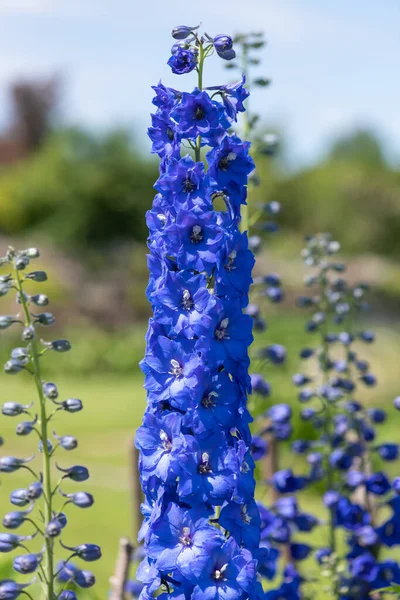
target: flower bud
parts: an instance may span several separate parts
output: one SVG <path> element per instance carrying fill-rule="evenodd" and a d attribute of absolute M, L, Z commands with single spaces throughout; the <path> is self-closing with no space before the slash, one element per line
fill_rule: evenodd
<path fill-rule="evenodd" d="M 57 600 L 77 600 L 77 597 L 75 593 L 71 590 L 64 590 L 57 596 Z"/>
<path fill-rule="evenodd" d="M 231 49 L 233 46 L 233 41 L 231 37 L 227 35 L 223 34 L 218 34 L 218 35 L 214 37 L 213 42 L 215 48 L 218 53 L 220 52 L 224 52 Z"/>
<path fill-rule="evenodd" d="M 55 431 L 53 431 L 53 435 L 54 437 L 63 448 L 67 450 L 71 450 L 75 449 L 78 445 L 78 443 L 77 439 L 73 436 L 68 435 L 62 436 L 58 436 Z"/>
<path fill-rule="evenodd" d="M 14 402 L 5 402 L 2 406 L 2 414 L 5 416 L 17 416 L 24 413 L 27 413 L 27 409 L 31 408 L 32 404 L 28 405 L 24 405 Z"/>
<path fill-rule="evenodd" d="M 66 469 L 62 469 L 56 464 L 57 469 L 65 474 L 62 478 L 68 478 L 74 481 L 78 482 L 87 480 L 89 477 L 89 473 L 87 468 L 79 465 L 75 465 Z"/>
<path fill-rule="evenodd" d="M 395 477 L 392 482 L 392 486 L 393 490 L 396 494 L 400 494 L 400 477 Z"/>
<path fill-rule="evenodd" d="M 67 399 L 66 401 L 62 402 L 62 406 L 65 411 L 72 413 L 78 412 L 78 411 L 82 410 L 83 406 L 81 400 L 74 398 L 70 398 L 72 399 Z"/>
<path fill-rule="evenodd" d="M 380 456 L 383 460 L 389 461 L 393 461 L 397 459 L 399 454 L 399 448 L 398 444 L 390 443 L 385 443 L 375 448 Z"/>
<path fill-rule="evenodd" d="M 15 268 L 18 270 L 23 270 L 29 265 L 30 261 L 28 257 L 23 255 L 22 255 L 18 257 L 17 257 L 14 264 L 15 264 Z"/>
<path fill-rule="evenodd" d="M 12 511 L 6 514 L 3 518 L 2 522 L 4 527 L 8 529 L 17 529 L 25 520 L 32 510 L 34 505 L 32 504 L 28 510 L 24 511 Z"/>
<path fill-rule="evenodd" d="M 37 315 L 33 315 L 35 318 L 35 323 L 38 323 L 44 326 L 50 326 L 54 324 L 55 322 L 55 318 L 51 313 L 45 312 L 46 313 L 41 313 Z"/>
<path fill-rule="evenodd" d="M 47 279 L 47 274 L 43 271 L 33 271 L 35 272 L 28 273 L 25 277 L 26 279 L 30 279 L 36 282 L 45 282 Z"/>
<path fill-rule="evenodd" d="M 74 580 L 78 586 L 85 589 L 88 588 L 92 587 L 95 583 L 95 576 L 90 572 L 85 570 L 79 571 L 81 570 L 77 570 Z"/>
<path fill-rule="evenodd" d="M 17 292 L 16 297 L 17 304 L 22 304 L 21 295 L 25 302 L 29 302 L 30 298 L 30 297 L 27 293 L 23 292 L 22 291 L 22 295 L 20 292 Z"/>
<path fill-rule="evenodd" d="M 28 326 L 24 328 L 24 329 L 21 337 L 23 341 L 30 341 L 34 339 L 35 337 L 35 330 L 33 326 Z"/>
<path fill-rule="evenodd" d="M 27 489 L 27 495 L 30 500 L 35 500 L 41 497 L 41 496 L 43 492 L 42 482 L 40 481 L 36 481 L 29 485 Z"/>
<path fill-rule="evenodd" d="M 27 574 L 32 573 L 36 571 L 43 556 L 42 552 L 37 554 L 28 554 L 15 557 L 13 561 L 13 569 L 22 574 Z"/>
<path fill-rule="evenodd" d="M 58 397 L 58 390 L 56 384 L 55 384 L 51 382 L 48 382 L 43 384 L 43 392 L 47 399 L 54 400 Z"/>
<path fill-rule="evenodd" d="M 101 550 L 99 546 L 92 544 L 82 544 L 74 547 L 70 547 L 65 545 L 61 542 L 62 547 L 73 552 L 73 555 L 78 557 L 88 562 L 92 562 L 97 560 L 101 558 Z"/>
<path fill-rule="evenodd" d="M 47 524 L 46 531 L 46 535 L 51 538 L 57 537 L 61 534 L 62 527 L 60 523 L 57 519 L 53 519 Z"/>
<path fill-rule="evenodd" d="M 14 360 L 19 361 L 22 365 L 26 365 L 29 361 L 29 356 L 28 352 L 26 348 L 18 347 L 12 350 L 11 354 L 11 358 Z"/>
<path fill-rule="evenodd" d="M 31 296 L 30 300 L 36 305 L 42 307 L 46 306 L 49 304 L 49 300 L 47 296 L 43 294 L 37 294 L 33 296 Z"/>
<path fill-rule="evenodd" d="M 49 537 L 56 537 L 60 535 L 61 531 L 67 524 L 67 519 L 65 513 L 59 513 L 56 517 L 49 522 L 46 529 L 46 535 Z"/>
<path fill-rule="evenodd" d="M 76 506 L 80 508 L 87 508 L 91 507 L 94 503 L 94 499 L 92 495 L 88 493 L 84 492 L 76 492 L 78 493 L 68 495 L 68 496 L 71 500 L 72 503 Z"/>
<path fill-rule="evenodd" d="M 57 571 L 57 580 L 62 583 L 66 583 L 73 582 L 75 578 L 75 574 L 80 570 L 73 563 L 69 562 L 62 561 L 58 564 Z"/>
<path fill-rule="evenodd" d="M 12 275 L 10 274 L 6 275 L 4 275 L 0 276 L 0 284 L 11 283 L 12 281 Z M 1 264 L 1 259 L 0 261 L 0 266 Z"/>
<path fill-rule="evenodd" d="M 61 447 L 68 451 L 76 449 L 78 445 L 78 440 L 73 436 L 68 435 L 62 436 L 57 436 L 54 431 L 53 434 L 56 439 L 57 439 Z"/>
<path fill-rule="evenodd" d="M 10 359 L 12 360 L 7 361 L 4 366 L 4 370 L 6 374 L 17 374 L 23 370 L 24 366 L 20 361 L 14 359 Z"/>
<path fill-rule="evenodd" d="M 29 501 L 28 494 L 26 489 L 19 489 L 12 491 L 10 495 L 10 501 L 13 505 L 23 507 L 28 505 Z"/>
<path fill-rule="evenodd" d="M 0 533 L 0 553 L 6 553 L 11 551 L 17 548 L 21 543 L 21 541 L 30 540 L 35 536 L 19 536 L 14 534 L 4 533 Z"/>
<path fill-rule="evenodd" d="M 59 339 L 61 340 L 56 340 L 50 343 L 50 348 L 60 353 L 69 351 L 71 349 L 71 345 L 69 341 L 65 339 Z"/>
<path fill-rule="evenodd" d="M 260 351 L 260 357 L 265 358 L 271 361 L 275 365 L 284 363 L 286 359 L 286 349 L 281 345 L 277 344 L 273 344 L 261 350 Z"/>
<path fill-rule="evenodd" d="M 2 330 L 6 329 L 12 325 L 16 321 L 15 317 L 7 315 L 3 316 L 0 316 L 0 330 Z"/>
<path fill-rule="evenodd" d="M 39 249 L 37 248 L 29 248 L 23 251 L 23 253 L 28 257 L 32 259 L 35 259 L 39 257 L 40 255 Z"/>
<path fill-rule="evenodd" d="M 53 450 L 53 446 L 50 440 L 47 440 L 46 442 L 47 448 L 49 455 Z M 38 444 L 38 449 L 40 453 L 43 453 L 43 443 L 41 439 Z"/>
<path fill-rule="evenodd" d="M 66 527 L 67 523 L 67 518 L 65 514 L 66 513 L 60 512 L 57 516 L 56 518 L 59 522 L 62 529 L 63 529 Z"/>
<path fill-rule="evenodd" d="M 186 26 L 177 26 L 172 30 L 171 34 L 174 39 L 180 40 L 185 39 L 190 35 L 191 35 L 193 31 L 198 30 L 199 26 L 192 27 Z"/>
<path fill-rule="evenodd" d="M 25 421 L 18 424 L 16 428 L 16 434 L 20 436 L 25 436 L 30 434 L 33 430 L 37 422 L 38 418 L 37 414 L 34 420 L 32 421 Z"/>
<path fill-rule="evenodd" d="M 6 295 L 10 290 L 12 286 L 11 287 L 11 283 L 7 283 L 1 284 L 0 282 L 0 297 L 2 297 Z"/>
<path fill-rule="evenodd" d="M 231 37 L 227 35 L 223 34 L 219 34 L 214 37 L 213 41 L 214 47 L 218 55 L 222 58 L 226 60 L 231 60 L 235 58 L 236 54 L 233 48 L 233 42 Z"/>
<path fill-rule="evenodd" d="M 7 473 L 11 473 L 16 471 L 25 465 L 24 464 L 33 460 L 34 456 L 32 456 L 26 459 L 21 459 L 14 457 L 4 457 L 0 458 L 0 472 Z"/>
<path fill-rule="evenodd" d="M 0 599 L 9 600 L 14 600 L 19 597 L 24 588 L 30 584 L 20 584 L 10 579 L 6 579 L 0 582 Z"/>

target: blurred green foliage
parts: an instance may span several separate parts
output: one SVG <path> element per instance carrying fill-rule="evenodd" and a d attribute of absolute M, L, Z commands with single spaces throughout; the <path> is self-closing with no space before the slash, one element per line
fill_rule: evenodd
<path fill-rule="evenodd" d="M 101 136 L 75 129 L 59 132 L 49 137 L 46 143 L 31 157 L 0 173 L 0 232 L 12 235 L 24 232 L 32 236 L 39 233 L 68 250 L 95 249 L 116 241 L 146 239 L 145 211 L 150 207 L 153 195 L 152 187 L 157 175 L 156 165 L 141 158 L 134 149 L 132 141 L 126 131 L 118 130 Z"/>
<path fill-rule="evenodd" d="M 129 241 L 144 242 L 147 235 L 144 213 L 150 207 L 154 193 L 153 184 L 157 177 L 157 163 L 141 157 L 127 131 L 118 130 L 102 135 L 78 129 L 56 131 L 31 157 L 0 171 L 0 232 L 12 235 L 27 234 L 32 239 L 39 234 L 71 252 L 83 250 L 85 258 L 95 255 L 101 248 Z M 335 141 L 327 158 L 313 166 L 294 173 L 282 172 L 277 164 L 265 157 L 256 157 L 261 184 L 252 195 L 252 202 L 258 205 L 271 200 L 278 200 L 283 206 L 280 223 L 284 230 L 302 235 L 318 231 L 330 230 L 349 253 L 375 253 L 393 257 L 400 257 L 400 171 L 388 166 L 379 140 L 370 132 L 360 131 L 341 138 Z"/>

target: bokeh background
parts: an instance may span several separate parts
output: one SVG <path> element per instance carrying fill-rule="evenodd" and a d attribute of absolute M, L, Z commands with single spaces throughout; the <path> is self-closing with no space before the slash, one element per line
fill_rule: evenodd
<path fill-rule="evenodd" d="M 178 88 L 194 86 L 194 74 L 180 79 L 170 73 L 166 64 L 171 43 L 170 31 L 176 24 L 202 24 L 209 34 L 264 30 L 268 42 L 258 74 L 272 80 L 270 87 L 253 92 L 251 109 L 261 115 L 260 129 L 279 134 L 280 148 L 274 158 L 257 157 L 262 184 L 252 196 L 252 205 L 273 200 L 282 203 L 278 234 L 269 237 L 259 262 L 265 269 L 281 273 L 285 288 L 285 303 L 269 308 L 267 341 L 286 344 L 290 356 L 286 365 L 269 376 L 278 394 L 270 400 L 296 402 L 289 376 L 298 369 L 297 352 L 304 341 L 302 315 L 297 315 L 293 300 L 301 288 L 302 270 L 299 254 L 304 234 L 330 230 L 341 242 L 351 278 L 367 280 L 372 284 L 371 319 L 378 332 L 378 343 L 369 351 L 381 386 L 367 396 L 388 406 L 398 391 L 398 359 L 400 348 L 400 123 L 399 101 L 400 7 L 397 1 L 337 0 L 333 3 L 257 0 L 190 3 L 124 0 L 0 0 L 0 246 L 39 246 L 49 281 L 41 288 L 51 297 L 57 332 L 71 340 L 74 351 L 47 359 L 48 379 L 57 381 L 62 397 L 81 397 L 86 409 L 78 415 L 59 418 L 56 432 L 77 434 L 81 441 L 73 462 L 88 465 L 92 475 L 85 489 L 96 494 L 97 502 L 90 512 L 72 508 L 64 543 L 94 542 L 103 545 L 104 560 L 93 568 L 100 582 L 94 595 L 105 597 L 120 535 L 133 535 L 135 516 L 131 493 L 131 443 L 145 404 L 138 362 L 143 354 L 148 305 L 144 294 L 147 278 L 144 215 L 152 201 L 158 163 L 150 157 L 147 137 L 153 85 L 160 81 Z M 28 381 L 3 375 L 1 382 L 1 401 L 33 399 Z M 2 417 L 0 432 L 6 439 L 5 454 L 30 455 L 31 440 L 16 440 L 13 422 Z M 228 81 L 230 75 L 215 58 L 206 66 L 206 86 Z M 1 483 L 0 512 L 8 510 L 8 490 L 24 484 L 24 475 L 13 475 Z M 0 335 L 0 357 L 5 360 L 12 346 L 12 333 Z M 2 314 L 16 309 L 6 299 L 2 299 Z M 0 563 L 4 575 L 9 567 L 7 555 Z M 58 459 L 63 466 L 71 463 L 71 455 Z"/>

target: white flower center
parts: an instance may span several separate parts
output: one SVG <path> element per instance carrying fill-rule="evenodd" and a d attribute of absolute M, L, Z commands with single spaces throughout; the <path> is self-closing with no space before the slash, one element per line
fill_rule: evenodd
<path fill-rule="evenodd" d="M 179 362 L 174 359 L 171 359 L 170 363 L 171 365 L 171 369 L 170 374 L 174 375 L 175 378 L 178 378 L 182 376 L 183 372 L 183 368 L 179 363 Z"/>
<path fill-rule="evenodd" d="M 194 225 L 191 232 L 190 237 L 191 242 L 195 244 L 200 243 L 203 239 L 203 235 L 201 227 L 198 225 Z"/>
<path fill-rule="evenodd" d="M 217 340 L 228 339 L 230 338 L 227 334 L 227 328 L 229 324 L 229 320 L 230 319 L 226 318 L 221 321 L 219 325 L 215 330 L 215 336 Z"/>

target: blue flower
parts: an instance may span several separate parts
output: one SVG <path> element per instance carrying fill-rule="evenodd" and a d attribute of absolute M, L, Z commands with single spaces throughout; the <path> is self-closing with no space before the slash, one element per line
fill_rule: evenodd
<path fill-rule="evenodd" d="M 158 335 L 157 341 L 151 347 L 151 352 L 147 352 L 145 359 L 141 362 L 141 367 L 146 376 L 145 387 L 149 392 L 157 392 L 158 401 L 168 400 L 178 406 L 200 393 L 199 382 L 202 371 L 202 362 L 200 356 L 195 350 L 193 342 L 188 340 L 179 342 Z"/>
<path fill-rule="evenodd" d="M 246 200 L 247 176 L 253 168 L 247 144 L 226 133 L 247 95 L 243 83 L 222 90 L 222 104 L 197 88 L 191 93 L 177 91 L 158 84 L 153 102 L 158 107 L 149 132 L 155 152 L 160 156 L 160 176 L 155 185 L 157 192 L 152 209 L 147 213 L 150 280 L 147 292 L 153 312 L 146 338 L 146 354 L 141 364 L 147 393 L 147 407 L 143 423 L 136 435 L 141 483 L 145 496 L 142 511 L 145 519 L 139 534 L 144 543 L 145 558 L 138 569 L 137 578 L 144 584 L 140 597 L 147 600 L 154 596 L 184 600 L 198 598 L 240 600 L 250 596 L 261 600 L 262 588 L 256 577 L 258 559 L 264 556 L 258 547 L 260 532 L 259 512 L 254 500 L 254 461 L 251 455 L 250 417 L 246 404 L 246 395 L 250 388 L 248 347 L 252 340 L 252 318 L 242 312 L 247 305 L 254 257 L 248 247 L 247 234 L 239 231 L 240 207 Z M 197 68 L 200 78 L 205 43 L 211 51 L 211 37 L 200 38 L 184 25 L 173 30 L 177 39 L 190 38 L 186 46 L 175 43 L 169 65 L 179 74 Z M 216 150 L 207 164 L 200 161 L 200 148 L 207 144 Z M 184 141 L 195 150 L 196 163 L 190 156 L 179 157 Z M 215 40 L 220 51 L 228 59 L 224 40 Z M 222 197 L 226 208 L 216 211 L 213 202 Z M 235 526 L 235 518 L 240 518 L 240 527 Z"/>
<path fill-rule="evenodd" d="M 178 101 L 181 95 L 178 91 L 171 88 L 165 87 L 160 80 L 159 85 L 152 87 L 156 94 L 152 101 L 155 106 L 161 111 L 167 111 L 171 110 L 174 105 L 176 101 Z"/>
<path fill-rule="evenodd" d="M 393 461 L 397 459 L 399 454 L 399 448 L 398 444 L 390 443 L 380 444 L 376 449 L 379 455 L 383 460 L 388 461 Z"/>
<path fill-rule="evenodd" d="M 273 344 L 265 348 L 260 351 L 260 356 L 269 360 L 276 365 L 285 363 L 287 353 L 285 347 L 279 344 Z"/>
<path fill-rule="evenodd" d="M 223 86 L 216 86 L 208 87 L 207 90 L 217 90 L 220 92 L 227 115 L 232 119 L 237 120 L 237 112 L 244 112 L 245 110 L 243 103 L 249 95 L 249 91 L 244 86 L 246 79 L 243 73 L 241 81 Z"/>
<path fill-rule="evenodd" d="M 219 548 L 214 551 L 210 557 L 208 564 L 199 578 L 191 596 L 193 600 L 242 600 L 245 596 L 244 592 L 249 590 L 255 582 L 256 570 L 256 562 L 252 557 L 251 553 L 245 550 L 241 550 L 232 537 Z"/>
<path fill-rule="evenodd" d="M 170 159 L 166 172 L 158 179 L 154 187 L 165 196 L 172 194 L 171 204 L 179 211 L 183 208 L 190 209 L 197 205 L 203 208 L 211 209 L 211 196 L 216 186 L 205 173 L 203 163 L 195 163 L 188 154 L 179 160 L 175 158 Z"/>
<path fill-rule="evenodd" d="M 241 186 L 246 185 L 248 175 L 254 170 L 254 164 L 252 159 L 249 155 L 249 151 L 250 143 L 241 141 L 239 137 L 235 135 L 223 137 L 220 145 L 212 149 L 207 155 L 207 159 L 209 163 L 209 173 L 220 186 L 225 187 L 229 187 L 233 183 Z"/>
<path fill-rule="evenodd" d="M 157 154 L 161 157 L 167 156 L 170 157 L 179 156 L 180 144 L 179 134 L 174 123 L 166 113 L 160 113 L 162 114 L 151 115 L 152 125 L 148 130 L 148 134 L 152 142 L 152 152 Z"/>
<path fill-rule="evenodd" d="M 261 436 L 253 435 L 251 443 L 251 452 L 254 460 L 256 461 L 262 458 L 267 455 L 268 451 L 268 441 Z"/>
<path fill-rule="evenodd" d="M 288 600 L 300 600 L 302 596 L 300 587 L 302 579 L 295 569 L 292 565 L 288 565 L 285 569 L 283 582 L 277 590 L 272 590 L 265 593 L 264 600 L 279 600 L 283 599 Z"/>
<path fill-rule="evenodd" d="M 163 572 L 170 572 L 176 568 L 189 579 L 200 575 L 209 559 L 210 554 L 217 548 L 221 546 L 224 540 L 219 531 L 208 523 L 208 514 L 201 514 L 200 510 L 191 513 L 175 504 L 170 504 L 164 512 L 162 516 L 152 527 L 147 547 L 148 556 L 154 560 L 158 569 Z"/>
<path fill-rule="evenodd" d="M 181 499 L 190 502 L 198 503 L 205 502 L 218 506 L 231 498 L 234 488 L 234 476 L 237 466 L 234 450 L 227 448 L 224 436 L 220 433 L 205 440 L 201 444 L 193 437 L 186 436 L 187 446 L 182 461 L 184 474 L 178 482 L 178 493 Z"/>
<path fill-rule="evenodd" d="M 268 397 L 270 394 L 270 385 L 264 378 L 261 374 L 255 373 L 250 375 L 251 381 L 252 393 L 259 394 L 262 396 Z"/>
<path fill-rule="evenodd" d="M 240 504 L 235 502 L 231 502 L 227 504 L 222 508 L 220 516 L 218 520 L 219 524 L 235 539 L 238 544 L 250 549 L 254 549 L 258 548 L 260 541 L 260 528 L 261 522 L 259 508 L 253 499 L 247 504 Z"/>
<path fill-rule="evenodd" d="M 193 51 L 188 49 L 183 48 L 182 46 L 178 46 L 175 53 L 171 56 L 167 63 L 171 68 L 173 73 L 179 75 L 191 72 L 196 68 L 197 64 L 197 58 Z"/>
<path fill-rule="evenodd" d="M 203 143 L 210 142 L 214 143 L 215 140 L 224 135 L 225 131 L 230 127 L 230 122 L 227 117 L 224 107 L 216 101 L 211 100 L 207 92 L 196 89 L 191 93 L 183 92 L 180 103 L 172 110 L 171 117 L 178 123 L 178 131 L 183 138 L 194 140 L 200 135 Z"/>
<path fill-rule="evenodd" d="M 375 559 L 370 553 L 366 552 L 351 560 L 349 569 L 352 576 L 371 583 L 377 578 L 379 570 Z"/>
<path fill-rule="evenodd" d="M 306 486 L 308 481 L 306 477 L 302 476 L 295 476 L 291 469 L 286 469 L 275 472 L 272 477 L 272 482 L 276 490 L 281 493 L 292 493 L 302 489 Z"/>
<path fill-rule="evenodd" d="M 167 271 L 161 285 L 149 295 L 154 307 L 158 321 L 167 327 L 172 337 L 182 334 L 189 339 L 206 335 L 212 325 L 217 303 L 215 298 L 207 287 L 207 280 L 205 276 L 200 274 L 192 275 L 192 273 Z"/>
<path fill-rule="evenodd" d="M 136 436 L 136 442 L 137 446 L 141 451 L 141 468 L 142 476 L 146 479 L 154 475 L 164 482 L 175 480 L 182 468 L 182 461 L 186 451 L 186 441 L 184 436 L 180 433 L 181 429 L 181 417 L 176 414 L 171 413 L 161 419 L 151 414 L 147 414 L 144 419 L 143 424 L 138 430 Z"/>
<path fill-rule="evenodd" d="M 391 488 L 390 482 L 389 481 L 385 474 L 381 472 L 377 472 L 369 476 L 366 481 L 366 487 L 367 491 L 376 495 L 383 495 L 387 493 Z"/>
<path fill-rule="evenodd" d="M 310 545 L 302 543 L 292 543 L 290 546 L 290 552 L 293 560 L 305 560 L 310 554 L 312 550 L 312 548 Z"/>
<path fill-rule="evenodd" d="M 335 510 L 336 524 L 342 526 L 346 529 L 353 531 L 362 526 L 370 524 L 370 514 L 362 507 L 359 504 L 353 503 L 348 499 L 342 496 L 338 501 Z"/>
<path fill-rule="evenodd" d="M 238 384 L 231 380 L 226 370 L 212 374 L 208 372 L 205 379 L 203 396 L 198 401 L 187 407 L 187 411 L 183 419 L 183 424 L 190 429 L 201 438 L 207 437 L 216 432 L 222 429 L 227 430 L 234 421 L 238 411 L 241 393 Z"/>
<path fill-rule="evenodd" d="M 179 211 L 175 223 L 165 229 L 163 236 L 164 241 L 170 245 L 171 251 L 176 257 L 178 267 L 181 269 L 185 268 L 201 272 L 211 273 L 219 259 L 218 252 L 224 242 L 224 231 L 219 222 L 217 214 L 214 211 L 204 212 L 198 207 L 191 210 L 183 210 Z"/>

